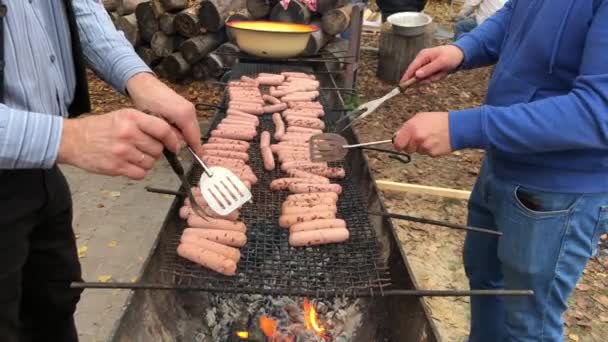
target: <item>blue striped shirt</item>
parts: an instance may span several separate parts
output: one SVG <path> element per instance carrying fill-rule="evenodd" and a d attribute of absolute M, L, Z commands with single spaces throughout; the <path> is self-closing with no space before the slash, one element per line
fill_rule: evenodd
<path fill-rule="evenodd" d="M 76 83 L 67 15 L 62 0 L 3 0 L 8 9 L 4 21 L 5 79 L 4 104 L 0 104 L 0 169 L 49 168 L 55 163 L 62 135 L 63 121 L 67 116 L 67 108 L 73 99 Z M 114 88 L 124 94 L 127 80 L 137 73 L 151 71 L 137 55 L 122 33 L 115 29 L 100 0 L 72 0 L 81 42 L 87 65 Z"/>

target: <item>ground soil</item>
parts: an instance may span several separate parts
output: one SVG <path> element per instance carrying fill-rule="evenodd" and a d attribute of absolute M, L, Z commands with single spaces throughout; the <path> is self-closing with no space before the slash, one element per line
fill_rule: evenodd
<path fill-rule="evenodd" d="M 423 111 L 443 111 L 474 107 L 483 101 L 490 73 L 488 68 L 454 74 L 442 82 L 411 88 L 407 93 L 392 100 L 380 109 L 371 117 L 355 127 L 361 141 L 387 139 L 399 128 L 402 123 L 416 113 Z M 394 221 L 400 240 L 415 274 L 419 287 L 427 289 L 468 289 L 468 284 L 463 269 L 461 253 L 464 239 L 463 232 L 432 226 Z M 389 179 L 395 181 L 467 190 L 471 189 L 475 181 L 483 154 L 481 151 L 461 151 L 445 157 L 435 159 L 416 155 L 410 164 L 405 165 L 377 153 L 368 153 L 369 161 L 377 179 Z M 565 317 L 566 325 L 565 334 L 567 339 L 574 341 L 604 341 L 608 335 L 608 259 L 594 258 L 589 264 L 570 301 L 570 308 Z M 385 192 L 384 197 L 385 203 L 392 212 L 403 213 L 465 224 L 467 211 L 465 201 L 426 196 L 399 194 Z M 464 341 L 467 335 L 470 316 L 468 298 L 426 299 L 443 339 L 447 341 Z M 361 100 L 378 98 L 394 87 L 375 78 L 377 59 L 373 53 L 365 52 L 358 80 Z M 119 95 L 90 73 L 93 113 L 103 113 L 130 105 L 129 100 Z M 167 84 L 193 102 L 218 103 L 222 90 L 215 86 L 208 86 L 201 82 L 189 82 L 181 84 Z M 449 2 L 430 1 L 426 10 L 442 25 L 452 25 L 450 18 Z M 363 46 L 377 46 L 377 35 L 365 34 Z M 200 111 L 201 121 L 211 117 L 212 111 Z"/>

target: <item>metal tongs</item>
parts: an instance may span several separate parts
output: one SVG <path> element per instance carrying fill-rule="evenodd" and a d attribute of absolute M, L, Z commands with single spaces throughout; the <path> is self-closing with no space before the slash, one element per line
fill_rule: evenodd
<path fill-rule="evenodd" d="M 341 135 L 333 133 L 324 133 L 312 136 L 309 141 L 309 149 L 311 162 L 322 162 L 337 161 L 343 159 L 351 148 L 356 148 L 376 151 L 389 154 L 394 158 L 404 163 L 408 163 L 411 161 L 411 157 L 407 154 L 400 152 L 386 149 L 374 148 L 368 146 L 390 143 L 393 141 L 391 140 L 386 140 L 349 145 L 346 139 Z"/>
<path fill-rule="evenodd" d="M 390 99 L 402 93 L 409 87 L 417 82 L 417 79 L 414 77 L 400 83 L 396 88 L 391 91 L 382 97 L 365 103 L 360 105 L 354 110 L 338 120 L 336 124 L 339 124 L 348 118 L 351 121 L 347 125 L 340 130 L 342 132 L 356 122 L 363 119 L 373 112 L 380 106 Z"/>

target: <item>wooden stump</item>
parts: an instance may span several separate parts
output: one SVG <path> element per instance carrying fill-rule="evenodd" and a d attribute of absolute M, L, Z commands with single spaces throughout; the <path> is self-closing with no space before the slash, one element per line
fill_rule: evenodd
<path fill-rule="evenodd" d="M 181 52 L 176 52 L 164 58 L 161 64 L 161 68 L 162 68 L 167 79 L 171 81 L 176 81 L 184 78 L 191 68 L 190 64 L 185 60 Z"/>
<path fill-rule="evenodd" d="M 286 11 L 280 3 L 276 4 L 272 9 L 270 13 L 269 19 L 272 21 L 277 21 L 302 24 L 307 24 L 311 21 L 311 16 L 310 12 L 306 6 L 301 2 L 297 0 L 291 0 Z"/>
<path fill-rule="evenodd" d="M 136 18 L 134 13 L 126 16 L 120 16 L 116 21 L 116 28 L 124 33 L 126 38 L 132 46 L 136 47 L 140 45 L 141 38 L 139 32 Z"/>
<path fill-rule="evenodd" d="M 203 61 L 191 66 L 191 74 L 194 79 L 199 80 L 205 80 L 209 78 L 208 72 L 207 70 L 207 66 Z"/>
<path fill-rule="evenodd" d="M 246 9 L 243 9 L 243 10 L 233 13 L 226 18 L 226 23 L 228 23 L 234 21 L 248 21 L 252 19 L 251 15 L 249 13 Z M 232 35 L 232 30 L 228 27 L 226 27 L 226 32 L 228 41 L 235 43 L 236 43 L 236 40 L 233 34 Z"/>
<path fill-rule="evenodd" d="M 170 13 L 163 13 L 159 18 L 159 27 L 160 31 L 161 31 L 167 35 L 172 35 L 176 33 L 174 24 L 175 16 L 177 15 Z"/>
<path fill-rule="evenodd" d="M 201 26 L 208 31 L 212 32 L 216 32 L 222 29 L 231 12 L 245 8 L 245 0 L 234 0 L 230 1 L 220 0 L 208 0 L 201 2 L 198 14 Z"/>
<path fill-rule="evenodd" d="M 159 18 L 162 14 L 166 13 L 166 11 L 162 4 L 162 1 L 160 0 L 150 0 L 150 3 L 153 11 L 156 18 Z"/>
<path fill-rule="evenodd" d="M 151 68 L 155 66 L 161 61 L 161 57 L 156 54 L 151 48 L 143 46 L 141 46 L 136 48 L 136 52 L 145 63 Z"/>
<path fill-rule="evenodd" d="M 313 19 L 310 24 L 317 27 L 318 31 L 312 33 L 306 48 L 304 52 L 305 55 L 314 55 L 318 53 L 324 46 L 335 37 L 326 33 L 321 29 L 322 23 L 320 19 Z"/>
<path fill-rule="evenodd" d="M 237 55 L 239 52 L 239 48 L 235 45 L 231 43 L 225 43 L 217 49 L 208 55 L 206 59 L 205 58 L 206 69 L 209 77 L 218 79 L 226 72 L 225 68 L 230 68 L 234 66 L 238 61 Z"/>
<path fill-rule="evenodd" d="M 123 16 L 128 15 L 134 13 L 134 12 L 136 8 L 140 3 L 146 2 L 149 0 L 118 0 L 118 7 L 117 5 L 116 11 L 119 15 Z"/>
<path fill-rule="evenodd" d="M 174 20 L 174 25 L 176 32 L 185 37 L 193 37 L 203 33 L 198 14 L 199 7 L 197 5 L 186 9 L 182 11 L 177 14 Z"/>
<path fill-rule="evenodd" d="M 109 12 L 112 12 L 116 10 L 118 6 L 118 1 L 116 0 L 103 0 L 103 4 L 105 9 Z"/>
<path fill-rule="evenodd" d="M 166 35 L 161 31 L 157 31 L 153 36 L 150 43 L 151 48 L 157 55 L 162 57 L 166 57 L 172 54 L 178 48 L 180 41 L 179 36 L 171 35 Z"/>
<path fill-rule="evenodd" d="M 197 63 L 207 56 L 211 52 L 219 47 L 223 43 L 227 40 L 224 32 L 220 31 L 215 33 L 209 33 L 191 38 L 186 40 L 179 46 L 179 50 L 187 62 L 191 64 Z"/>
<path fill-rule="evenodd" d="M 161 0 L 163 7 L 165 11 L 173 13 L 178 12 L 188 7 L 188 0 Z"/>
<path fill-rule="evenodd" d="M 142 41 L 148 43 L 151 41 L 152 37 L 159 29 L 158 20 L 154 10 L 152 6 L 152 2 L 145 2 L 139 4 L 135 10 L 135 14 L 137 21 L 139 31 Z"/>
<path fill-rule="evenodd" d="M 427 48 L 432 46 L 432 42 L 433 32 L 435 27 L 430 24 L 425 33 L 417 36 L 401 36 L 393 33 L 391 26 L 388 22 L 383 25 L 379 45 L 379 52 L 377 72 L 377 77 L 387 82 L 396 83 L 400 80 L 408 66 L 414 59 L 420 50 Z"/>
<path fill-rule="evenodd" d="M 247 10 L 251 16 L 251 18 L 255 20 L 260 19 L 267 17 L 271 10 L 278 2 L 278 0 L 246 0 L 246 6 Z"/>
<path fill-rule="evenodd" d="M 343 7 L 330 10 L 323 16 L 322 21 L 322 27 L 325 32 L 330 35 L 334 35 L 339 34 L 347 30 L 350 24 L 350 19 L 352 11 L 353 5 L 348 5 Z"/>

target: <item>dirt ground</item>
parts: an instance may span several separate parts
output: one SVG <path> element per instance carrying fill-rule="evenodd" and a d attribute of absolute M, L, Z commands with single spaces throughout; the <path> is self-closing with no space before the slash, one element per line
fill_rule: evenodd
<path fill-rule="evenodd" d="M 380 140 L 391 136 L 405 120 L 420 111 L 444 111 L 472 107 L 480 104 L 485 94 L 490 71 L 487 68 L 455 74 L 439 83 L 411 88 L 407 93 L 392 100 L 369 119 L 355 127 L 362 141 Z M 468 289 L 468 284 L 463 269 L 461 257 L 464 236 L 462 232 L 425 225 L 395 221 L 403 248 L 406 252 L 420 287 L 428 289 Z M 377 179 L 389 179 L 395 181 L 467 190 L 472 189 L 483 155 L 481 151 L 463 151 L 438 159 L 415 156 L 410 164 L 405 166 L 396 161 L 374 153 L 369 153 L 370 162 Z M 570 308 L 566 316 L 566 339 L 573 341 L 605 341 L 608 334 L 608 257 L 591 260 L 570 302 Z M 384 194 L 385 203 L 392 212 L 409 214 L 458 223 L 466 223 L 466 202 L 435 197 L 388 193 Z M 468 333 L 469 315 L 469 298 L 426 299 L 444 341 L 464 341 Z M 375 77 L 377 58 L 371 53 L 365 51 L 358 84 L 362 100 L 376 98 L 385 94 L 393 87 L 380 81 Z M 128 99 L 117 95 L 91 74 L 91 90 L 94 112 L 102 113 L 128 105 Z M 176 91 L 193 101 L 218 103 L 221 88 L 207 86 L 199 81 L 186 84 L 170 84 Z M 451 26 L 449 6 L 446 2 L 431 1 L 426 10 L 441 24 Z M 367 46 L 377 46 L 377 36 L 367 34 L 363 42 Z M 209 118 L 212 112 L 199 112 L 201 119 Z"/>

